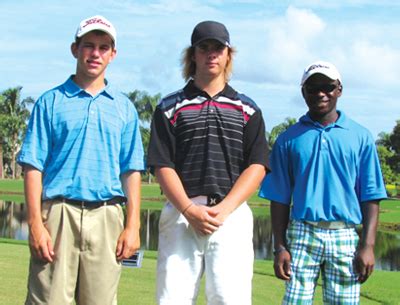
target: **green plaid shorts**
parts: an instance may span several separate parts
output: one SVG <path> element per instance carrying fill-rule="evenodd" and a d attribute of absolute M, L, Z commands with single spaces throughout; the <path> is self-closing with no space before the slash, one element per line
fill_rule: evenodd
<path fill-rule="evenodd" d="M 291 266 L 292 270 L 291 278 L 286 284 L 286 292 L 283 300 L 283 304 L 312 304 L 314 293 L 320 273 L 322 274 L 324 304 L 359 304 L 360 284 L 357 279 L 358 277 L 353 267 L 354 258 L 359 239 L 358 235 L 355 228 L 349 228 L 333 230 L 334 229 L 324 229 L 302 222 L 296 221 L 292 221 L 289 226 L 287 233 L 287 239 L 288 245 L 292 258 Z"/>

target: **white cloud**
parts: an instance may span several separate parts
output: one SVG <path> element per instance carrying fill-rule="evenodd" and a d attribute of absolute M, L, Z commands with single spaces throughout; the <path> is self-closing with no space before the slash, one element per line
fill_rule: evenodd
<path fill-rule="evenodd" d="M 261 37 L 262 44 L 258 44 L 256 48 L 251 43 L 243 50 L 239 49 L 240 53 L 245 52 L 246 54 L 241 57 L 242 61 L 238 63 L 238 76 L 243 80 L 258 82 L 291 83 L 294 81 L 297 83 L 304 65 L 314 57 L 313 54 L 317 53 L 315 48 L 318 44 L 319 36 L 325 29 L 326 25 L 324 21 L 310 10 L 300 9 L 290 6 L 283 17 L 278 16 L 254 27 L 260 29 L 255 36 Z M 248 58 L 251 58 L 252 64 L 248 64 Z M 258 40 L 250 36 L 253 41 Z M 241 46 L 246 45 L 242 43 Z"/>

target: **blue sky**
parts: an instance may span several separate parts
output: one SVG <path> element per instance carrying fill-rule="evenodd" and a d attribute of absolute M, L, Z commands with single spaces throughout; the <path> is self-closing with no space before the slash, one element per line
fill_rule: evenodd
<path fill-rule="evenodd" d="M 229 1 L 219 0 L 169 0 L 147 1 L 121 0 L 40 0 L 0 0 L 0 26 L 3 30 L 0 36 L 0 90 L 19 85 L 23 86 L 22 97 L 31 96 L 36 99 L 45 91 L 65 81 L 69 75 L 75 73 L 75 61 L 69 49 L 80 20 L 98 14 L 103 15 L 116 25 L 118 38 L 117 57 L 108 69 L 107 78 L 125 92 L 144 90 L 151 94 L 161 93 L 165 95 L 182 87 L 184 82 L 181 76 L 180 56 L 182 50 L 189 45 L 192 29 L 199 21 L 214 20 L 224 23 L 230 32 L 232 45 L 239 51 L 234 60 L 234 72 L 231 83 L 234 88 L 253 98 L 262 109 L 268 131 L 288 117 L 298 118 L 308 110 L 301 96 L 299 83 L 304 67 L 316 60 L 325 60 L 333 62 L 341 72 L 344 85 L 343 96 L 339 99 L 338 108 L 369 129 L 376 138 L 379 132 L 391 132 L 400 116 L 400 103 L 398 96 L 400 83 L 400 1 L 377 0 L 338 0 L 334 1 L 300 0 L 296 1 L 238 0 Z"/>

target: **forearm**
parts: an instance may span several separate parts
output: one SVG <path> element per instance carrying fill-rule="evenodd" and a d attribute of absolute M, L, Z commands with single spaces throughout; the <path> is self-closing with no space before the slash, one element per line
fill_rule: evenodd
<path fill-rule="evenodd" d="M 362 203 L 362 206 L 361 206 L 363 218 L 362 222 L 363 226 L 362 231 L 362 236 L 360 242 L 361 247 L 375 247 L 375 242 L 378 223 L 379 211 L 379 201 L 371 201 L 369 202 Z"/>
<path fill-rule="evenodd" d="M 137 231 L 140 227 L 140 210 L 141 198 L 140 200 L 141 194 L 141 179 L 140 172 L 135 171 L 131 171 L 122 175 L 122 182 L 124 193 L 127 198 L 126 209 L 126 228 L 137 229 Z"/>
<path fill-rule="evenodd" d="M 28 225 L 31 226 L 34 222 L 38 222 L 42 223 L 41 212 L 41 206 L 42 184 L 42 173 L 38 170 L 33 167 L 26 165 L 24 168 L 24 185 L 25 199 L 27 207 L 27 217 Z"/>
<path fill-rule="evenodd" d="M 276 202 L 272 201 L 270 209 L 271 213 L 272 228 L 274 240 L 274 246 L 275 250 L 284 247 L 286 248 L 286 233 L 289 221 L 290 210 L 290 206 Z"/>
<path fill-rule="evenodd" d="M 230 191 L 221 203 L 218 205 L 219 209 L 222 209 L 228 212 L 229 215 L 233 211 L 244 202 L 256 191 L 265 175 L 266 171 L 265 166 L 258 164 L 253 164 L 244 170 L 235 183 Z"/>
<path fill-rule="evenodd" d="M 192 203 L 192 202 L 185 192 L 182 182 L 180 178 L 176 172 L 175 169 L 167 167 L 162 167 L 157 169 L 156 167 L 155 174 L 160 185 L 164 193 L 168 199 L 178 210 L 182 212 L 186 210 Z"/>

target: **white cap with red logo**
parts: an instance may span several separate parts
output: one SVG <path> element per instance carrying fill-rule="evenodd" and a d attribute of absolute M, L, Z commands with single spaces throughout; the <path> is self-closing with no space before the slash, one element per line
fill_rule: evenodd
<path fill-rule="evenodd" d="M 102 16 L 98 15 L 85 19 L 81 21 L 75 35 L 75 39 L 83 36 L 89 32 L 96 30 L 102 31 L 106 33 L 111 37 L 114 42 L 115 46 L 116 44 L 116 31 L 112 23 Z"/>

